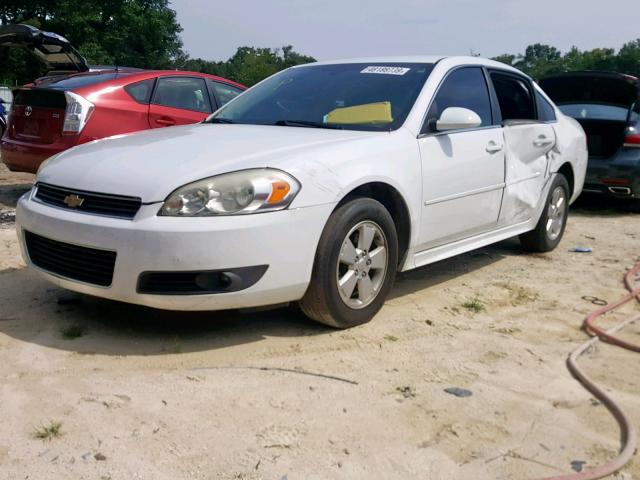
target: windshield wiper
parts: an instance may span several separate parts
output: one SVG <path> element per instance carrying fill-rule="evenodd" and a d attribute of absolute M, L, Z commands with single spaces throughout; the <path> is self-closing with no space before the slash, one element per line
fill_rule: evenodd
<path fill-rule="evenodd" d="M 313 128 L 336 129 L 343 129 L 343 127 L 339 125 L 333 124 L 327 124 L 319 122 L 310 121 L 302 120 L 279 120 L 274 123 L 274 125 L 279 126 L 299 126 Z"/>
<path fill-rule="evenodd" d="M 218 117 L 214 117 L 207 121 L 206 123 L 218 123 L 231 124 L 235 123 L 233 120 L 225 118 Z"/>

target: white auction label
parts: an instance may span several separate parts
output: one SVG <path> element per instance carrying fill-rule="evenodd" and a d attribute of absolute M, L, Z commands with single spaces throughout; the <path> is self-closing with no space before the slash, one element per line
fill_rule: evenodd
<path fill-rule="evenodd" d="M 360 72 L 362 73 L 379 74 L 396 75 L 403 75 L 410 71 L 410 68 L 390 66 L 368 66 Z"/>

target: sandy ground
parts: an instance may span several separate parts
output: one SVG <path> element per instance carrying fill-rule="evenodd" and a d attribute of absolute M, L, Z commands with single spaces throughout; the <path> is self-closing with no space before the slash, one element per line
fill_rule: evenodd
<path fill-rule="evenodd" d="M 584 461 L 587 468 L 614 457 L 618 447 L 618 429 L 608 412 L 573 380 L 564 366 L 567 353 L 586 339 L 579 324 L 594 306 L 580 298 L 588 294 L 612 301 L 623 294 L 622 276 L 640 255 L 640 215 L 588 205 L 574 210 L 564 241 L 554 253 L 538 255 L 523 254 L 516 241 L 508 241 L 399 276 L 391 297 L 372 323 L 347 331 L 333 331 L 307 321 L 293 308 L 260 313 L 225 312 L 194 314 L 155 311 L 87 297 L 74 297 L 42 280 L 21 262 L 10 215 L 19 194 L 27 190 L 32 176 L 10 174 L 0 166 L 0 252 L 0 478 L 19 479 L 364 479 L 519 479 L 569 472 L 573 461 Z M 640 428 L 640 356 L 601 344 L 581 361 L 588 373 L 608 387 Z M 61 436 L 47 440 L 34 438 L 35 431 L 51 422 L 61 422 Z M 616 479 L 640 478 L 640 461 L 637 457 Z M 603 322 L 611 325 L 640 308 L 634 304 Z M 450 386 L 468 389 L 473 395 L 461 399 L 443 391 Z M 485 309 L 474 314 L 462 304 L 476 297 Z M 580 245 L 592 246 L 592 254 L 569 253 L 568 248 Z M 640 342 L 639 325 L 627 329 L 625 337 Z M 304 375 L 302 371 L 326 374 L 346 380 Z"/>

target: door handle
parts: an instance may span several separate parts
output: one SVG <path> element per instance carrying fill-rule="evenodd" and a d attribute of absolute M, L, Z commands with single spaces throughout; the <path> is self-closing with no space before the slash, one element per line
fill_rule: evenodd
<path fill-rule="evenodd" d="M 157 118 L 155 121 L 157 124 L 165 126 L 171 126 L 176 125 L 176 121 L 170 118 L 162 117 L 164 118 Z"/>
<path fill-rule="evenodd" d="M 544 135 L 540 135 L 538 138 L 533 141 L 533 145 L 536 147 L 545 147 L 553 144 L 554 140 L 548 138 Z"/>
<path fill-rule="evenodd" d="M 486 152 L 493 154 L 499 152 L 503 149 L 503 145 L 500 145 L 493 141 L 490 141 L 486 147 Z"/>

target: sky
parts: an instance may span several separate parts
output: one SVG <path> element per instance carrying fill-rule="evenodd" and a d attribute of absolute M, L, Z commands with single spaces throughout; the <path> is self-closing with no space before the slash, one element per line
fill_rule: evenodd
<path fill-rule="evenodd" d="M 455 55 L 480 54 L 488 58 L 503 53 L 522 53 L 527 45 L 534 43 L 548 43 L 566 52 L 573 44 L 583 50 L 601 47 L 619 48 L 626 42 L 640 37 L 637 16 L 637 0 L 442 0 L 170 0 L 184 30 L 181 34 L 185 49 L 190 56 L 213 60 L 226 60 L 241 46 L 269 47 L 274 48 L 293 44 L 295 51 L 324 60 L 370 56 L 432 54 Z"/>

